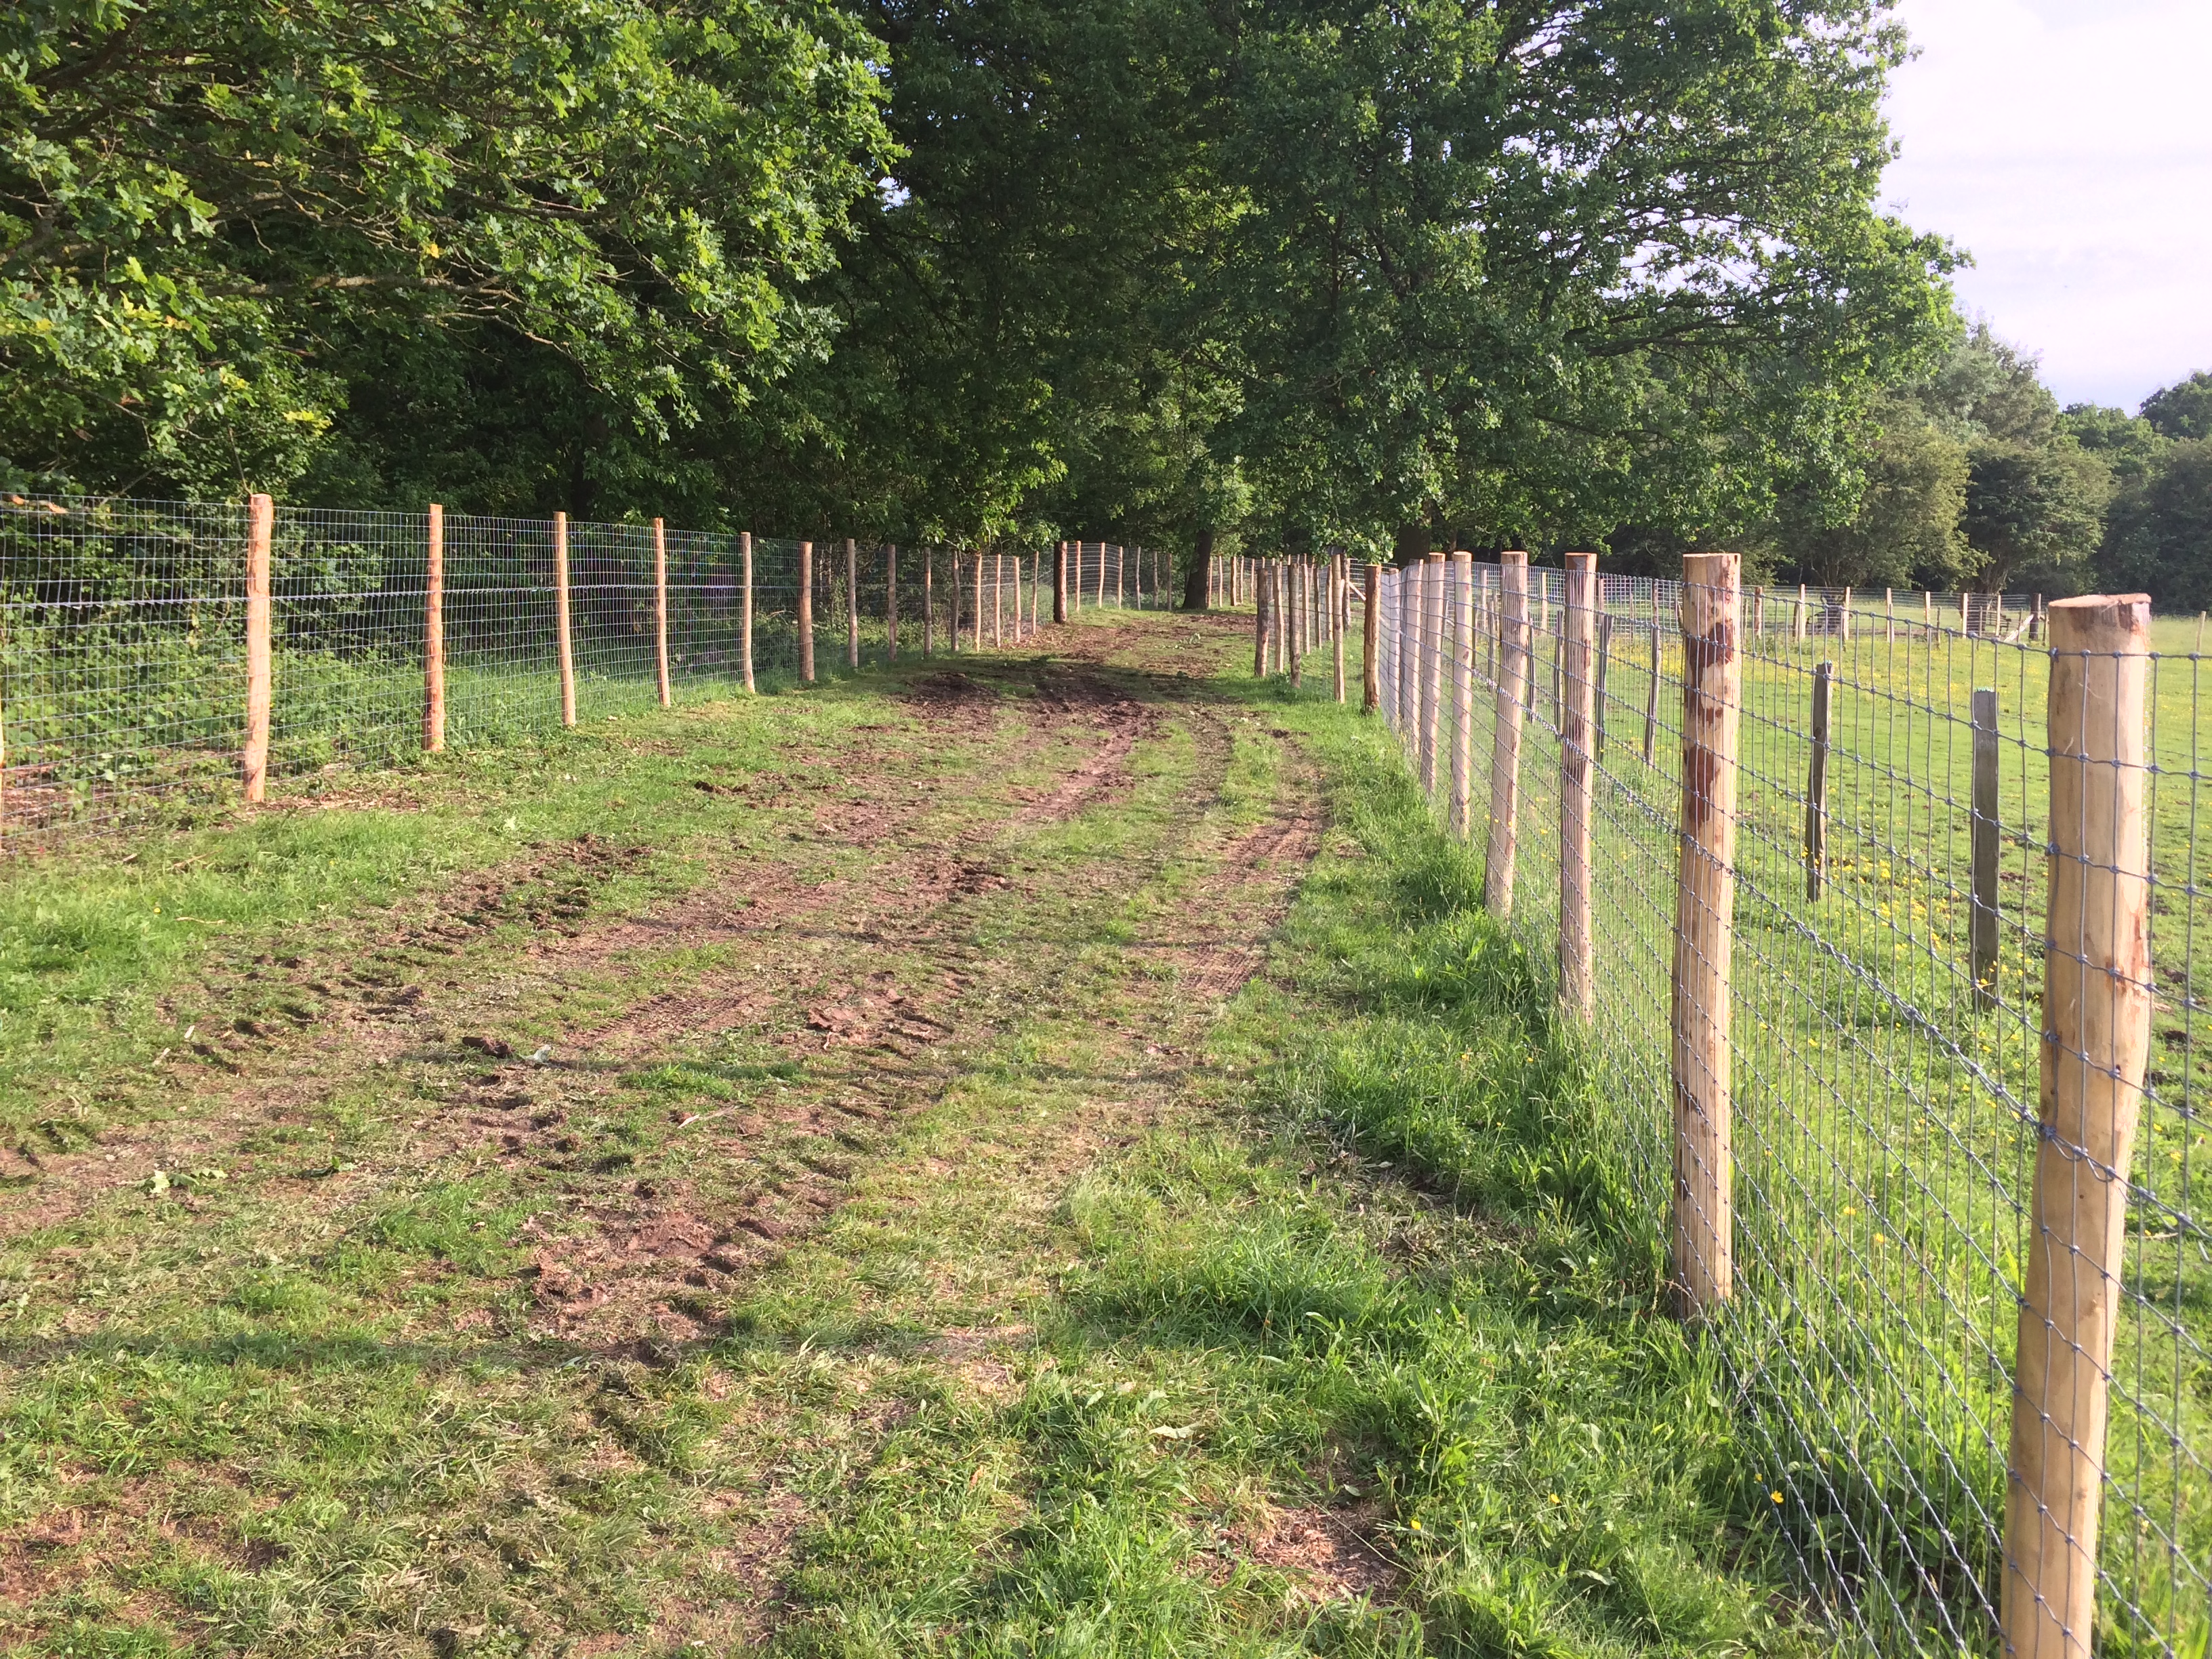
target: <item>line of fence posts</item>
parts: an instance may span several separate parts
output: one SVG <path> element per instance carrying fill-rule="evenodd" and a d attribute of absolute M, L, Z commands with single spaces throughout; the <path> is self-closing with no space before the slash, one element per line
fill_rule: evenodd
<path fill-rule="evenodd" d="M 2050 631 L 2048 886 L 2039 1137 L 2014 1369 L 2000 1618 L 2007 1652 L 2033 1659 L 2089 1659 L 2094 1629 L 2100 1512 L 2131 1157 L 2150 1041 L 2148 836 L 2145 810 L 2148 599 L 2135 595 L 2062 600 L 2030 616 Z M 1690 1322 L 1711 1322 L 1734 1296 L 1731 1021 L 1743 606 L 1737 556 L 1688 555 L 1680 586 L 1682 754 L 1671 993 L 1672 1274 L 1678 1311 Z M 1578 1020 L 1595 1008 L 1589 793 L 1596 686 L 1608 641 L 1592 554 L 1569 555 L 1562 641 L 1560 999 Z M 1500 556 L 1498 605 L 1481 611 L 1498 648 L 1485 906 L 1501 921 L 1511 916 L 1525 688 L 1532 676 L 1526 555 Z M 1986 687 L 1973 691 L 1972 968 L 1977 1007 L 1994 1006 L 1996 934 L 1997 696 Z M 1425 598 L 1432 561 L 1401 568 L 1395 617 L 1383 617 L 1382 567 L 1367 567 L 1364 709 L 1381 706 L 1382 624 L 1392 623 L 1400 688 L 1413 692 L 1410 665 L 1438 639 Z M 1836 665 L 1823 661 L 1814 674 L 1805 840 L 1808 897 L 1819 898 L 1826 860 L 1826 790 Z M 1454 696 L 1472 665 L 1470 596 L 1454 599 Z M 1399 702 L 1396 726 L 1419 743 L 1418 707 Z M 1656 617 L 1650 633 L 1653 687 L 1660 662 Z M 1803 598 L 1790 629 L 1802 638 Z"/>

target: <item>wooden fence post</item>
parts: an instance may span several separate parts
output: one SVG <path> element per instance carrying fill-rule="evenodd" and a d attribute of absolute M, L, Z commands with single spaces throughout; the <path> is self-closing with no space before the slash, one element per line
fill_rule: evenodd
<path fill-rule="evenodd" d="M 1067 618 L 1067 544 L 1064 541 L 1056 542 L 1054 578 L 1053 591 L 1052 621 L 1056 624 L 1065 623 Z"/>
<path fill-rule="evenodd" d="M 1028 637 L 1033 639 L 1038 626 L 1039 595 L 1042 555 L 1041 550 L 1033 549 L 1031 557 L 1030 610 L 1028 622 Z"/>
<path fill-rule="evenodd" d="M 2133 1146 L 2151 1035 L 2146 728 L 2149 599 L 2135 595 L 2061 599 L 2048 609 L 2051 649 L 2048 708 L 2050 838 L 2040 1097 L 2025 1288 L 2019 1316 L 2001 1613 L 2005 1650 L 2021 1659 L 2087 1659 L 2092 1650 L 2110 1376 L 2118 1315 Z"/>
<path fill-rule="evenodd" d="M 860 631 L 857 550 L 855 538 L 847 537 L 844 540 L 844 573 L 847 603 L 848 670 L 857 672 L 860 666 Z"/>
<path fill-rule="evenodd" d="M 1565 553 L 1565 605 L 1561 640 L 1563 703 L 1561 715 L 1559 999 L 1569 1017 L 1588 1024 L 1595 1013 L 1595 964 L 1592 910 L 1593 851 L 1591 768 L 1595 700 L 1592 660 L 1596 638 L 1597 555 L 1588 552 Z"/>
<path fill-rule="evenodd" d="M 1437 726 L 1443 684 L 1443 553 L 1432 551 L 1417 566 L 1420 585 L 1417 643 L 1419 669 L 1416 757 L 1422 791 L 1432 804 L 1437 792 Z"/>
<path fill-rule="evenodd" d="M 815 673 L 812 598 L 812 563 L 813 544 L 810 540 L 799 543 L 796 621 L 799 641 L 800 680 L 804 684 L 814 684 Z"/>
<path fill-rule="evenodd" d="M 994 650 L 1002 649 L 1004 645 L 1004 553 L 994 550 L 992 556 L 992 644 Z M 979 584 L 981 578 L 981 560 L 979 556 Z"/>
<path fill-rule="evenodd" d="M 738 538 L 741 563 L 741 610 L 740 628 L 741 662 L 744 689 L 750 694 L 757 693 L 754 657 L 754 620 L 755 613 L 753 537 L 750 532 L 740 532 Z"/>
<path fill-rule="evenodd" d="M 1970 967 L 1975 1008 L 1984 1011 L 1995 1005 L 1999 942 L 1998 877 L 2000 863 L 1998 693 L 1995 688 L 1977 688 L 1972 691 L 1972 821 L 1970 841 L 1972 907 L 1970 914 Z"/>
<path fill-rule="evenodd" d="M 554 542 L 557 661 L 562 725 L 572 728 L 577 724 L 575 681 L 573 649 L 569 563 L 568 523 L 567 513 L 556 511 L 554 520 Z"/>
<path fill-rule="evenodd" d="M 1268 666 L 1268 649 L 1270 639 L 1270 623 L 1267 613 L 1266 586 L 1263 583 L 1255 586 L 1254 634 L 1254 677 L 1260 679 L 1266 677 Z"/>
<path fill-rule="evenodd" d="M 1379 663 L 1380 581 L 1381 566 L 1370 561 L 1365 569 L 1362 625 L 1363 658 L 1362 670 L 1363 687 L 1362 714 L 1375 714 L 1381 707 Z"/>
<path fill-rule="evenodd" d="M 1764 635 L 1765 591 L 1763 586 L 1754 587 L 1754 618 L 1752 632 L 1755 635 Z"/>
<path fill-rule="evenodd" d="M 446 689 L 443 605 L 444 594 L 444 526 L 442 504 L 431 501 L 428 510 L 424 635 L 425 697 L 422 741 L 425 752 L 440 753 L 446 749 Z"/>
<path fill-rule="evenodd" d="M 272 643 L 273 626 L 272 582 L 273 498 L 258 492 L 250 497 L 246 526 L 246 711 L 242 764 L 244 800 L 258 805 L 264 799 L 270 738 L 272 701 Z"/>
<path fill-rule="evenodd" d="M 1824 884 L 1827 834 L 1827 782 L 1834 663 L 1824 660 L 1816 665 L 1813 685 L 1810 724 L 1810 750 L 1804 827 L 1804 856 L 1807 897 L 1813 902 L 1820 899 Z"/>
<path fill-rule="evenodd" d="M 1792 618 L 1792 642 L 1803 642 L 1808 635 L 1808 589 L 1806 584 L 1800 583 Z"/>
<path fill-rule="evenodd" d="M 1680 601 L 1685 658 L 1680 834 L 1672 975 L 1672 1073 L 1674 1127 L 1674 1275 L 1685 1318 L 1698 1322 L 1716 1313 L 1732 1294 L 1732 1124 L 1730 1043 L 1738 738 L 1741 712 L 1740 560 L 1733 554 L 1686 555 Z"/>
<path fill-rule="evenodd" d="M 666 551 L 664 520 L 657 516 L 652 522 L 654 558 L 656 676 L 659 701 L 662 708 L 672 707 L 672 701 L 667 630 Z"/>
<path fill-rule="evenodd" d="M 1498 555 L 1500 578 L 1499 653 L 1489 798 L 1485 890 L 1486 908 L 1500 921 L 1510 918 L 1516 854 L 1521 752 L 1525 711 L 1522 697 L 1522 678 L 1529 654 L 1527 554 L 1521 550 L 1505 550 Z"/>
<path fill-rule="evenodd" d="M 1288 655 L 1288 683 L 1294 691 L 1302 688 L 1303 653 L 1302 649 L 1306 624 L 1305 605 L 1302 584 L 1297 580 L 1297 571 L 1294 562 L 1285 565 L 1287 609 L 1286 629 L 1289 641 Z"/>
<path fill-rule="evenodd" d="M 896 665 L 898 655 L 897 554 L 896 544 L 886 543 L 884 546 L 885 559 L 886 592 L 886 661 L 888 665 Z"/>
<path fill-rule="evenodd" d="M 972 622 L 975 649 L 979 655 L 983 648 L 983 575 L 984 556 L 980 548 L 974 556 Z"/>
<path fill-rule="evenodd" d="M 1841 641 L 1848 644 L 1851 636 L 1851 611 L 1854 600 L 1854 589 L 1847 586 L 1844 591 L 1844 596 L 1840 611 L 1838 632 Z"/>
<path fill-rule="evenodd" d="M 1347 596 L 1349 555 L 1346 554 L 1332 555 L 1330 568 L 1333 645 L 1333 687 L 1334 702 L 1340 706 L 1346 702 L 1345 636 L 1348 608 Z"/>
<path fill-rule="evenodd" d="M 1886 643 L 1894 644 L 1896 636 L 1893 589 L 1885 589 L 1885 600 Z"/>
<path fill-rule="evenodd" d="M 1923 591 L 1923 638 L 1932 642 L 1934 636 L 1933 608 L 1933 592 Z"/>
<path fill-rule="evenodd" d="M 1651 625 L 1649 637 L 1650 658 L 1642 750 L 1644 762 L 1648 766 L 1655 764 L 1656 749 L 1656 720 L 1661 672 L 1662 656 L 1658 622 L 1655 619 Z"/>
<path fill-rule="evenodd" d="M 1473 657 L 1472 554 L 1455 550 L 1447 566 L 1446 629 L 1450 647 L 1449 673 L 1453 724 L 1450 748 L 1450 793 L 1448 823 L 1451 833 L 1463 840 L 1471 839 Z"/>
<path fill-rule="evenodd" d="M 1606 607 L 1601 583 L 1596 636 L 1596 657 L 1593 696 L 1594 716 L 1593 753 L 1595 760 L 1601 762 L 1606 752 L 1607 729 L 1607 681 L 1614 617 Z"/>
<path fill-rule="evenodd" d="M 933 550 L 926 543 L 922 550 L 924 557 L 923 572 L 922 613 L 923 633 L 922 654 L 925 660 L 930 659 L 933 653 L 934 617 L 933 612 Z"/>

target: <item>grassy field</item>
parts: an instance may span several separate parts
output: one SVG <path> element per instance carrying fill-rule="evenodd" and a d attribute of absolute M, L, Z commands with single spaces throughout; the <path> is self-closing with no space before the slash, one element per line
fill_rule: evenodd
<path fill-rule="evenodd" d="M 1787 610 L 1769 605 L 1769 629 L 1746 649 L 1734 1018 L 1740 1305 L 1727 1344 L 1753 1442 L 1779 1469 L 1776 1517 L 1835 1607 L 1883 1645 L 1986 1651 L 1996 1598 L 2017 1299 L 2035 1135 L 2046 785 L 2044 647 L 1887 629 L 1879 616 L 1856 616 L 1851 637 L 1789 638 Z M 2203 891 L 2196 877 L 2201 711 L 2192 623 L 2158 624 L 2153 696 L 2155 1052 L 2138 1147 L 2108 1471 L 2100 1641 L 2106 1652 L 2203 1652 L 2212 1531 L 2212 1377 L 2199 1346 L 2212 1271 L 2199 1221 L 2204 1139 L 2195 1104 L 2208 1076 L 2197 1026 Z M 1597 798 L 1598 1060 L 1640 1211 L 1657 1228 L 1669 1205 L 1665 1057 L 1679 767 L 1680 647 L 1671 617 L 1661 617 L 1654 761 L 1641 753 L 1652 661 L 1648 632 L 1616 622 Z M 1978 1007 L 1967 954 L 1972 689 L 1998 691 L 2001 948 L 1993 1007 Z M 1557 939 L 1559 762 L 1547 641 L 1541 647 L 1528 757 L 1516 935 L 1540 954 Z M 1808 898 L 1803 853 L 1814 666 L 1836 663 L 1824 891 Z M 1469 729 L 1476 823 L 1485 822 L 1492 708 L 1482 696 Z"/>
<path fill-rule="evenodd" d="M 19 867 L 5 889 L 0 1041 L 0 1650 L 26 1654 L 1820 1652 L 1718 1362 L 1657 1313 L 1662 1272 L 1584 1052 L 1548 1020 L 1540 964 L 1476 913 L 1474 871 L 1432 828 L 1370 722 L 1243 678 L 1234 621 L 1090 616 L 1030 651 L 909 667 L 786 696 L 627 713 L 570 736 L 292 787 L 279 807 Z"/>

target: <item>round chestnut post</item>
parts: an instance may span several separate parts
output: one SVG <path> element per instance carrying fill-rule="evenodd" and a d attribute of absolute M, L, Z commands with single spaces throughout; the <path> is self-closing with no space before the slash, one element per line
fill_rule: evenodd
<path fill-rule="evenodd" d="M 1594 865 L 1591 816 L 1595 682 L 1591 667 L 1596 630 L 1598 580 L 1595 553 L 1570 552 L 1565 555 L 1565 605 L 1562 645 L 1559 986 L 1560 1002 L 1569 1017 L 1587 1024 L 1595 1013 L 1595 963 L 1591 886 Z"/>
<path fill-rule="evenodd" d="M 844 540 L 845 575 L 848 620 L 848 669 L 857 672 L 860 664 L 857 548 L 855 538 L 848 538 Z"/>
<path fill-rule="evenodd" d="M 1382 567 L 1371 562 L 1365 568 L 1363 612 L 1362 714 L 1376 714 L 1381 705 L 1379 675 L 1379 624 L 1381 608 L 1380 582 Z"/>
<path fill-rule="evenodd" d="M 2006 1652 L 2021 1659 L 2087 1659 L 2092 1652 L 2110 1376 L 2122 1298 L 2123 1256 L 2133 1148 L 2151 1035 L 2146 718 L 2150 602 L 2145 594 L 2062 599 L 2049 606 L 2049 841 L 2039 1115 L 2023 1298 L 2020 1304 L 2000 1612 Z"/>
<path fill-rule="evenodd" d="M 1052 620 L 1056 624 L 1064 624 L 1068 620 L 1068 544 L 1064 540 L 1057 544 L 1053 600 Z"/>
<path fill-rule="evenodd" d="M 898 654 L 897 553 L 896 544 L 886 543 L 884 547 L 886 588 L 885 619 L 886 628 L 886 664 L 896 665 Z"/>
<path fill-rule="evenodd" d="M 1527 553 L 1510 549 L 1498 554 L 1501 588 L 1499 667 L 1496 684 L 1485 886 L 1486 908 L 1500 921 L 1510 918 L 1513 902 L 1516 853 L 1521 757 L 1526 708 L 1520 691 L 1529 666 L 1530 629 L 1528 609 Z"/>
<path fill-rule="evenodd" d="M 926 544 L 923 550 L 922 611 L 923 635 L 922 654 L 925 660 L 930 659 L 933 653 L 934 617 L 933 612 L 933 560 L 931 549 Z"/>
<path fill-rule="evenodd" d="M 756 693 L 754 659 L 754 559 L 753 539 L 750 532 L 744 532 L 738 537 L 741 561 L 741 605 L 740 634 L 742 669 L 744 689 L 749 693 Z"/>
<path fill-rule="evenodd" d="M 442 504 L 432 501 L 428 509 L 424 635 L 425 697 L 422 741 L 425 752 L 442 753 L 446 747 L 446 688 L 443 613 L 444 580 L 444 526 Z"/>
<path fill-rule="evenodd" d="M 665 536 L 663 520 L 657 517 L 652 522 L 654 559 L 656 669 L 659 701 L 662 708 L 672 707 L 668 635 Z"/>
<path fill-rule="evenodd" d="M 562 722 L 564 727 L 573 727 L 577 724 L 575 678 L 573 651 L 568 514 L 556 511 L 554 520 L 554 548 L 557 660 Z"/>
<path fill-rule="evenodd" d="M 242 763 L 243 799 L 250 805 L 264 800 L 272 718 L 272 594 L 273 498 L 258 492 L 250 497 L 246 526 L 246 712 Z"/>
<path fill-rule="evenodd" d="M 1450 736 L 1450 791 L 1448 823 L 1451 833 L 1463 840 L 1471 837 L 1473 659 L 1472 554 L 1455 550 L 1449 558 L 1447 605 L 1453 728 Z"/>
<path fill-rule="evenodd" d="M 1333 687 L 1334 702 L 1341 706 L 1346 700 L 1346 673 L 1345 613 L 1348 604 L 1346 592 L 1348 583 L 1348 554 L 1333 555 L 1330 562 L 1330 596 L 1333 641 Z"/>
<path fill-rule="evenodd" d="M 1686 555 L 1680 599 L 1684 656 L 1680 830 L 1672 970 L 1672 1073 L 1674 1129 L 1673 1276 L 1683 1317 L 1696 1323 L 1715 1316 L 1732 1294 L 1732 1121 L 1730 1044 L 1738 745 L 1741 714 L 1740 556 L 1711 553 Z"/>
<path fill-rule="evenodd" d="M 799 551 L 796 617 L 801 683 L 811 684 L 815 680 L 815 661 L 812 604 L 813 547 L 811 541 L 801 541 Z"/>

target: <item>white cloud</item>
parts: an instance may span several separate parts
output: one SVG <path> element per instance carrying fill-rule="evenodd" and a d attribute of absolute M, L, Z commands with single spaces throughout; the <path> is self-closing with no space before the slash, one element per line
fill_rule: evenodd
<path fill-rule="evenodd" d="M 1986 314 L 1999 334 L 2042 355 L 2045 377 L 2061 398 L 2133 406 L 2152 390 L 2212 365 L 2212 0 L 1903 0 L 1898 9 L 1921 54 L 1897 74 L 1887 111 L 1902 153 L 1885 177 L 1885 197 L 1917 228 L 1948 234 L 1973 254 L 1977 264 L 1955 279 L 1963 308 Z"/>

